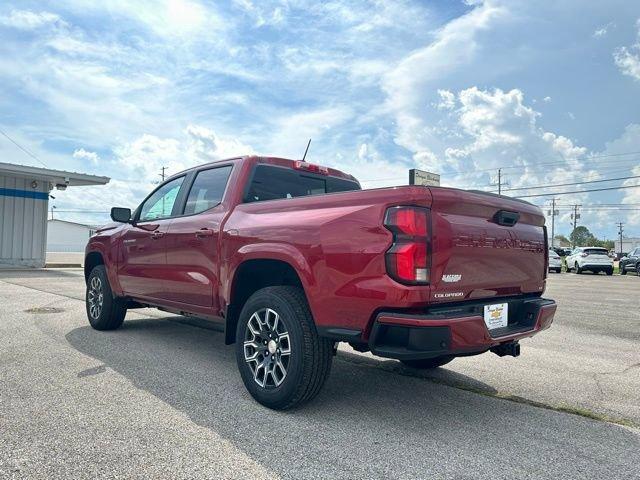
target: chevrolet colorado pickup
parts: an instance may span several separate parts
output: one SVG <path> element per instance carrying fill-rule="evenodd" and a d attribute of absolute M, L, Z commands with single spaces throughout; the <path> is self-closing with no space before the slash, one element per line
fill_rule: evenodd
<path fill-rule="evenodd" d="M 544 218 L 538 206 L 494 194 L 438 187 L 409 186 L 363 190 L 356 179 L 340 171 L 300 161 L 250 156 L 209 163 L 172 176 L 153 191 L 134 212 L 127 208 L 112 208 L 113 223 L 100 228 L 87 244 L 85 261 L 86 309 L 90 325 L 99 331 L 120 328 L 129 308 L 154 307 L 176 314 L 204 318 L 223 326 L 226 344 L 235 343 L 236 361 L 244 384 L 255 400 L 273 409 L 292 408 L 316 396 L 328 376 L 337 342 L 347 342 L 355 349 L 398 360 L 412 368 L 436 368 L 456 358 L 491 351 L 499 355 L 520 355 L 519 340 L 550 327 L 556 308 L 554 301 L 543 298 L 548 267 L 548 250 Z"/>

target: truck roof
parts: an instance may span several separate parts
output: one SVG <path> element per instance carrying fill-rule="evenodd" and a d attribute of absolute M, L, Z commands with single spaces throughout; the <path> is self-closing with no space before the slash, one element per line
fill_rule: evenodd
<path fill-rule="evenodd" d="M 290 168 L 294 168 L 295 162 L 298 162 L 302 160 L 295 160 L 278 157 L 250 155 L 243 156 L 233 157 L 208 162 L 186 169 L 175 174 L 168 178 L 180 176 L 193 170 L 200 169 L 206 166 L 223 163 L 242 161 L 254 161 L 257 163 L 268 164 Z M 328 175 L 353 181 L 359 184 L 358 180 L 353 176 L 337 169 L 326 167 L 328 171 Z"/>

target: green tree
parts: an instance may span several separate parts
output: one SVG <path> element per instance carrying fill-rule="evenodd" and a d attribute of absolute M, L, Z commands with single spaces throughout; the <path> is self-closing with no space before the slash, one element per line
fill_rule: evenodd
<path fill-rule="evenodd" d="M 569 239 L 564 235 L 560 234 L 554 236 L 554 245 L 565 244 L 569 244 L 571 243 Z"/>
<path fill-rule="evenodd" d="M 597 240 L 593 234 L 589 231 L 587 227 L 583 226 L 577 226 L 571 233 L 569 237 L 573 246 L 590 246 L 594 244 Z"/>

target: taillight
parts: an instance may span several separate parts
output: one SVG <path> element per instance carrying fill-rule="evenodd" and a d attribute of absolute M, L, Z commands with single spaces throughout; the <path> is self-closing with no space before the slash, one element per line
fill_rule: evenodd
<path fill-rule="evenodd" d="M 386 265 L 388 274 L 397 281 L 407 284 L 429 284 L 430 272 L 430 240 L 429 209 L 417 207 L 390 207 L 386 212 L 384 226 L 393 233 L 393 244 L 386 253 Z"/>

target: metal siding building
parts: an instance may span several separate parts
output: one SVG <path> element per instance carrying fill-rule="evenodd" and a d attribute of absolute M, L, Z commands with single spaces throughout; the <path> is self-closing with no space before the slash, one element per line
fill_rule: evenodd
<path fill-rule="evenodd" d="M 89 225 L 57 219 L 50 219 L 47 223 L 47 233 L 46 252 L 53 252 L 78 253 L 84 251 L 90 237 L 94 234 L 97 227 Z"/>
<path fill-rule="evenodd" d="M 110 179 L 105 177 L 5 163 L 0 163 L 0 265 L 36 267 L 43 267 L 45 263 L 45 252 L 47 232 L 47 217 L 49 193 L 53 188 L 65 189 L 72 186 L 85 185 L 105 185 Z"/>

